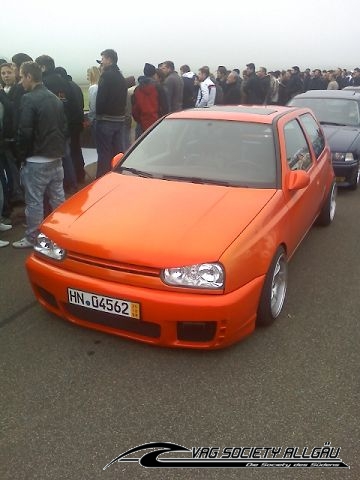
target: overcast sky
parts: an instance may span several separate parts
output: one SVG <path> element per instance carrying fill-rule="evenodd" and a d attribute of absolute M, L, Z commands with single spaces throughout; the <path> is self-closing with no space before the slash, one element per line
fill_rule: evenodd
<path fill-rule="evenodd" d="M 177 69 L 183 64 L 188 64 L 194 72 L 206 64 L 214 73 L 218 65 L 243 70 L 248 62 L 271 69 L 289 68 L 296 64 L 301 68 L 335 68 L 339 66 L 350 69 L 360 66 L 359 31 L 360 0 L 337 1 L 333 0 L 303 0 L 295 2 L 290 0 L 209 0 L 205 1 L 179 0 L 90 1 L 76 0 L 64 0 L 55 3 L 48 0 L 13 0 L 4 4 L 0 20 L 0 58 L 10 59 L 14 53 L 24 52 L 35 58 L 43 53 L 53 57 L 57 66 L 64 66 L 78 83 L 86 83 L 86 69 L 94 64 L 103 49 L 112 48 L 118 52 L 119 60 L 118 64 L 124 75 L 140 75 L 145 62 L 156 65 L 165 60 L 173 60 Z"/>

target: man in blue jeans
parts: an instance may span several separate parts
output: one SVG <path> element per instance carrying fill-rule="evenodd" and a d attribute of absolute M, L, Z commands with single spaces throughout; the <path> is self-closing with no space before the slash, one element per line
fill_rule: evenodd
<path fill-rule="evenodd" d="M 98 160 L 96 177 L 98 178 L 110 171 L 112 158 L 117 154 L 125 150 L 123 141 L 127 96 L 127 84 L 125 79 L 117 66 L 118 57 L 116 52 L 110 48 L 101 52 L 101 60 L 97 60 L 101 65 L 102 72 L 100 77 L 96 99 L 96 143 L 98 156 Z"/>
<path fill-rule="evenodd" d="M 20 113 L 17 144 L 19 157 L 22 163 L 20 175 L 25 191 L 25 211 L 27 227 L 24 238 L 11 244 L 16 248 L 30 248 L 35 244 L 39 226 L 44 217 L 44 199 L 45 193 L 52 209 L 60 205 L 65 199 L 63 187 L 63 181 L 64 175 L 62 161 L 65 151 L 66 123 L 63 105 L 60 99 L 43 85 L 41 68 L 36 62 L 24 62 L 20 70 L 21 82 L 26 92 L 21 99 Z"/>

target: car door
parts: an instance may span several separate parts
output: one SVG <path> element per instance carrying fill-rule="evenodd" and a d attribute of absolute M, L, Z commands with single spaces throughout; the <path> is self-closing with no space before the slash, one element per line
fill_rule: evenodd
<path fill-rule="evenodd" d="M 324 189 L 322 179 L 322 169 L 320 163 L 316 161 L 315 155 L 313 150 L 309 143 L 298 118 L 296 117 L 283 124 L 280 134 L 283 192 L 287 206 L 289 219 L 288 223 L 289 239 L 291 250 L 295 249 L 309 229 L 318 215 L 323 196 Z M 289 190 L 286 185 L 286 177 L 291 170 L 303 170 L 307 172 L 310 178 L 309 185 L 301 189 L 295 190 Z"/>

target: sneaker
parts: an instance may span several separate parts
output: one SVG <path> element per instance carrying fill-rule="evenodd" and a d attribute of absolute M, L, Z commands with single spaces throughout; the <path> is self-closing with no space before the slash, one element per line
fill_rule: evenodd
<path fill-rule="evenodd" d="M 8 244 L 11 242 L 7 241 L 1 241 L 0 239 L 0 248 L 10 245 Z"/>
<path fill-rule="evenodd" d="M 12 229 L 12 225 L 11 225 L 0 223 L 0 231 L 2 232 Z"/>
<path fill-rule="evenodd" d="M 25 237 L 21 239 L 21 240 L 13 242 L 12 245 L 15 248 L 20 248 L 18 249 L 27 248 L 33 248 L 33 244 L 26 239 L 26 237 Z"/>

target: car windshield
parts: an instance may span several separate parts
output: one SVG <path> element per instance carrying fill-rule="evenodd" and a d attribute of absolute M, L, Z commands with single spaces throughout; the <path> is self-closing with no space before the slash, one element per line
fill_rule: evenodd
<path fill-rule="evenodd" d="M 301 98 L 295 98 L 288 103 L 292 106 L 308 107 L 308 108 L 312 109 L 319 121 L 324 124 L 331 124 L 349 126 L 360 126 L 360 121 L 359 106 L 358 102 L 350 99 L 345 99 L 339 98 L 335 99 L 329 98 L 308 98 L 305 97 Z"/>
<path fill-rule="evenodd" d="M 176 119 L 166 118 L 145 136 L 143 140 L 132 150 L 127 154 L 123 163 L 115 169 L 119 173 L 159 178 L 166 180 L 185 181 L 197 183 L 206 183 L 233 186 L 261 188 L 274 188 L 276 184 L 276 160 L 273 133 L 272 127 L 268 125 L 235 121 L 196 119 Z"/>

